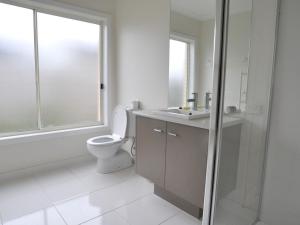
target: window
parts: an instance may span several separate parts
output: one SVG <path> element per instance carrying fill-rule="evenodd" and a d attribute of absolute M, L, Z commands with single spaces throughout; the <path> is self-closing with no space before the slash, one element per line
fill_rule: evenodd
<path fill-rule="evenodd" d="M 186 38 L 177 35 L 174 39 L 172 37 L 170 40 L 169 63 L 169 102 L 169 107 L 187 106 L 187 99 L 189 95 L 191 90 L 193 90 L 194 75 L 193 73 L 194 67 L 193 63 L 194 53 L 194 42 L 191 40 L 186 40 Z"/>
<path fill-rule="evenodd" d="M 13 132 L 31 130 L 37 129 L 37 112 L 36 99 L 35 76 L 34 45 L 33 17 L 32 10 L 21 8 L 0 3 L 0 88 L 0 125 L 1 133 Z"/>
<path fill-rule="evenodd" d="M 101 58 L 103 49 L 102 42 L 104 29 L 101 23 L 92 23 L 44 13 L 36 10 L 0 3 L 0 103 L 1 107 L 0 114 L 0 136 L 6 136 L 20 132 L 25 132 L 37 130 L 54 130 L 78 127 L 98 125 L 103 121 L 101 113 L 103 109 L 101 88 Z"/>
<path fill-rule="evenodd" d="M 40 86 L 40 95 L 42 126 L 46 127 L 70 125 L 84 123 L 88 124 L 96 121 L 100 121 L 100 93 L 99 42 L 100 26 L 95 24 L 73 20 L 41 13 L 37 13 L 38 29 L 39 68 Z"/>

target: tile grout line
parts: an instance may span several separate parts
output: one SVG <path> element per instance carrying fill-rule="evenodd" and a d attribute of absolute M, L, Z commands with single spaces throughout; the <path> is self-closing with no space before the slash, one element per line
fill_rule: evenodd
<path fill-rule="evenodd" d="M 181 213 L 179 212 L 177 212 L 177 213 L 169 217 L 157 225 L 161 225 L 171 219 L 175 217 Z"/>
<path fill-rule="evenodd" d="M 82 197 L 86 195 L 92 194 L 99 191 L 113 187 L 113 186 L 121 184 L 133 178 L 131 177 L 129 177 L 129 178 L 117 183 L 109 185 L 109 186 L 101 188 L 98 188 L 90 191 L 86 191 L 65 199 L 57 201 L 53 201 L 48 197 L 44 188 L 37 179 L 35 175 L 32 173 L 33 174 L 29 174 L 31 178 L 41 189 L 43 193 L 49 202 L 51 202 L 53 206 L 54 205 L 60 204 L 74 199 Z M 66 166 L 63 165 L 62 168 L 65 169 L 77 178 L 80 182 L 80 183 L 85 184 L 79 177 L 79 176 L 74 173 L 71 169 Z M 55 163 L 48 163 L 47 166 L 52 165 L 50 164 L 55 165 Z M 33 167 L 30 169 L 41 167 L 42 165 L 34 167 Z M 68 159 L 64 160 L 62 161 L 68 161 Z M 75 158 L 79 158 L 81 157 L 77 157 Z"/>
<path fill-rule="evenodd" d="M 125 181 L 120 181 L 120 182 L 109 185 L 107 187 L 99 188 L 95 189 L 91 191 L 89 191 L 89 193 L 93 193 L 98 191 L 101 190 L 112 187 L 112 186 L 120 184 L 125 182 L 131 179 L 131 177 L 128 177 L 130 178 L 123 180 Z M 70 173 L 74 175 L 81 183 L 85 184 L 82 179 L 82 177 L 81 179 L 78 175 L 77 176 L 75 172 L 70 169 Z M 69 169 L 68 167 L 67 169 Z"/>
<path fill-rule="evenodd" d="M 59 216 L 63 221 L 66 225 L 68 225 L 67 221 L 65 219 L 61 214 L 58 209 L 57 209 L 55 205 L 53 207 Z"/>
<path fill-rule="evenodd" d="M 79 223 L 79 225 L 83 225 L 83 224 L 93 220 L 101 217 L 109 213 L 114 212 L 118 214 L 123 220 L 124 218 L 127 223 L 128 223 L 126 219 L 122 216 L 118 213 L 115 211 L 118 209 L 133 203 L 144 198 L 146 198 L 146 197 L 151 195 L 153 193 L 149 193 L 149 194 L 144 195 L 132 201 L 128 202 L 125 204 L 117 207 L 106 212 L 102 214 L 87 220 L 88 221 L 86 221 Z"/>
<path fill-rule="evenodd" d="M 119 213 L 115 210 L 118 210 L 116 209 L 113 211 L 119 216 L 125 221 L 127 221 L 125 222 L 129 225 L 131 225 L 128 220 L 128 219 L 124 217 Z"/>
<path fill-rule="evenodd" d="M 148 197 L 154 193 L 148 193 L 150 194 L 146 194 L 136 199 L 125 204 L 121 206 L 117 207 L 114 209 L 112 210 L 114 211 L 123 218 L 126 219 L 115 210 L 117 210 L 123 207 L 127 206 L 136 202 L 143 199 Z"/>
<path fill-rule="evenodd" d="M 81 197 L 87 195 L 88 195 L 92 192 L 89 191 L 87 191 L 80 193 L 79 193 L 71 197 L 63 199 L 63 200 L 56 201 L 52 201 L 48 196 L 43 185 L 41 184 L 40 183 L 34 174 L 32 174 L 33 178 L 38 185 L 42 190 L 44 194 L 54 207 L 57 204 L 64 202 Z M 76 176 L 75 175 L 71 170 L 71 169 L 64 165 L 61 167 L 71 174 L 77 179 L 81 182 L 81 180 Z M 66 161 L 68 160 L 63 160 Z M 51 163 L 54 164 L 56 163 Z M 48 166 L 50 165 L 49 163 Z"/>
<path fill-rule="evenodd" d="M 174 215 L 172 215 L 164 220 L 158 224 L 155 225 L 160 225 L 164 223 L 170 219 L 180 214 L 181 212 L 180 211 L 176 212 Z M 126 219 L 128 218 L 126 218 L 117 212 L 116 210 L 120 208 L 122 208 L 120 207 L 117 208 L 112 211 L 115 211 L 115 213 L 116 213 L 122 218 L 130 225 L 129 221 Z M 154 193 L 150 193 L 152 194 L 149 194 L 141 198 L 136 200 L 137 201 L 147 197 L 153 194 L 154 196 Z M 125 204 L 128 205 L 134 203 L 135 201 L 132 202 L 128 204 Z M 125 206 L 124 204 L 124 206 L 121 206 L 124 207 Z"/>
<path fill-rule="evenodd" d="M 134 178 L 129 178 L 119 183 L 113 184 L 103 188 L 99 188 L 94 190 L 85 192 L 86 193 L 81 193 L 75 196 L 62 200 L 53 202 L 56 206 L 57 205 L 62 204 L 69 201 L 82 197 L 86 196 L 87 195 L 93 194 L 99 191 L 102 191 L 106 189 L 112 188 L 114 186 L 119 185 L 128 181 Z"/>
<path fill-rule="evenodd" d="M 95 192 L 99 190 L 102 190 L 106 188 L 108 188 L 114 185 L 120 184 L 127 181 L 133 177 L 128 177 L 130 178 L 126 179 L 123 181 L 118 182 L 114 184 L 112 184 L 106 187 L 100 188 L 94 189 L 96 190 L 90 191 L 92 192 L 90 193 Z M 72 174 L 77 178 L 84 184 L 85 184 L 82 178 L 71 169 L 70 168 L 70 173 Z M 68 167 L 67 169 L 69 169 Z"/>
<path fill-rule="evenodd" d="M 40 183 L 33 172 L 26 173 L 26 170 L 34 169 L 34 168 L 36 169 L 40 167 L 45 166 L 55 165 L 55 161 L 53 164 L 53 162 L 51 163 L 43 164 L 36 166 L 24 169 L 21 169 L 17 171 L 0 174 L 0 176 L 5 174 L 7 175 L 20 172 L 25 172 L 28 176 L 28 177 L 33 183 L 33 185 L 37 187 L 41 192 L 42 196 L 47 200 L 47 204 L 48 206 L 39 208 L 38 210 L 44 210 L 50 208 L 54 208 L 55 210 L 64 222 L 67 225 L 68 225 L 65 220 L 59 212 L 57 208 L 56 207 L 55 202 L 52 201 L 48 196 L 45 190 L 45 189 Z M 2 214 L 0 214 L 0 225 L 2 225 L 4 224 L 2 216 Z M 86 194 L 81 194 L 81 196 L 83 196 L 90 193 L 84 193 Z M 64 166 L 61 166 L 65 169 L 70 170 Z M 36 210 L 34 211 L 30 211 L 30 213 L 32 213 L 36 212 Z M 78 196 L 76 197 L 74 197 L 74 199 L 80 197 Z M 68 159 L 64 160 L 62 161 L 67 161 Z M 77 157 L 75 158 L 79 158 L 81 157 Z M 62 201 L 66 201 L 68 200 L 64 200 Z M 48 204 L 49 202 L 49 205 Z"/>
<path fill-rule="evenodd" d="M 49 163 L 43 164 L 24 169 L 16 170 L 18 171 L 9 172 L 2 174 L 0 174 L 0 176 L 5 174 L 6 175 L 22 172 L 28 173 L 28 177 L 33 184 L 39 190 L 40 190 L 42 195 L 45 199 L 46 203 L 44 207 L 39 208 L 39 210 L 44 210 L 48 208 L 53 208 L 66 225 L 68 225 L 67 221 L 65 219 L 58 209 L 58 205 L 72 200 L 78 198 L 104 190 L 121 184 L 131 180 L 136 176 L 130 176 L 123 180 L 119 182 L 110 185 L 106 187 L 94 189 L 91 191 L 87 191 L 83 193 L 79 193 L 78 195 L 73 196 L 69 198 L 64 199 L 60 201 L 52 201 L 48 194 L 47 193 L 44 186 L 39 182 L 36 172 L 37 172 L 44 166 L 55 166 L 57 162 L 51 162 Z M 153 194 L 154 193 L 150 192 L 148 193 L 143 195 L 133 200 L 131 200 L 124 204 L 95 217 L 81 223 L 80 224 L 84 223 L 102 216 L 106 214 L 115 211 L 117 214 L 116 210 L 120 208 L 130 204 Z M 67 165 L 61 164 L 61 162 L 66 162 L 70 159 L 66 159 L 59 162 L 62 169 L 65 169 L 70 173 L 75 176 L 78 180 L 84 184 L 78 175 L 77 175 Z M 3 219 L 1 213 L 0 214 L 0 225 L 3 225 Z M 79 159 L 84 157 L 73 157 Z M 31 169 L 36 169 L 32 172 Z"/>
<path fill-rule="evenodd" d="M 78 224 L 79 225 L 84 225 L 84 224 L 89 222 L 98 218 L 100 218 L 114 211 L 114 209 L 112 210 L 110 210 L 100 215 L 87 220 Z"/>
<path fill-rule="evenodd" d="M 47 204 L 45 204 L 49 206 L 39 208 L 39 209 L 32 211 L 28 212 L 31 213 L 33 213 L 37 211 L 38 210 L 44 210 L 49 208 L 53 208 L 54 206 L 53 202 L 52 202 L 46 194 L 43 188 L 39 183 L 36 178 L 35 178 L 33 173 L 29 173 L 28 175 L 27 173 L 29 180 L 30 178 L 30 183 L 31 181 L 33 185 L 37 187 L 36 188 L 40 190 L 42 195 L 45 199 L 46 201 L 47 199 Z M 4 225 L 3 217 L 1 213 L 0 214 L 0 224 L 3 225 Z M 17 171 L 20 172 L 22 171 Z"/>

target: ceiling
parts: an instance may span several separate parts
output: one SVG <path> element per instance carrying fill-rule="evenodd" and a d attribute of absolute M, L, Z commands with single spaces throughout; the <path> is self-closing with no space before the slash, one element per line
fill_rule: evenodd
<path fill-rule="evenodd" d="M 216 0 L 171 0 L 171 5 L 172 11 L 178 12 L 178 13 L 200 20 L 205 20 L 214 18 L 215 14 L 215 8 Z M 252 10 L 251 9 L 252 4 L 252 0 L 231 0 L 230 5 L 230 14 L 231 12 L 233 14 Z"/>

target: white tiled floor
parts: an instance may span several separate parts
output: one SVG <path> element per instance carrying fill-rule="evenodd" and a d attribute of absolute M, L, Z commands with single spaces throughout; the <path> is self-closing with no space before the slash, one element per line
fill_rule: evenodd
<path fill-rule="evenodd" d="M 75 225 L 79 224 L 88 225 L 191 225 L 201 224 L 201 222 L 185 213 L 171 204 L 153 194 L 153 184 L 140 176 L 136 175 L 133 168 L 106 175 L 100 175 L 95 172 L 95 168 L 96 164 L 95 160 L 89 157 L 80 157 L 74 159 L 40 166 L 16 172 L 0 175 L 0 225 Z"/>

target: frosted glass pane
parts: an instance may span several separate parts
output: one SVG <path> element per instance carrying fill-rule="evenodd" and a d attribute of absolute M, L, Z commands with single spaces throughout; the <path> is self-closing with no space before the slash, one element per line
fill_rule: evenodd
<path fill-rule="evenodd" d="M 34 51 L 34 46 L 33 15 L 33 11 L 31 10 L 0 3 L 0 86 L 0 136 L 5 133 L 32 130 L 37 128 L 37 120 L 35 76 Z"/>
<path fill-rule="evenodd" d="M 186 93 L 188 66 L 188 61 L 187 63 L 188 58 L 187 56 L 188 48 L 188 44 L 184 42 L 174 40 L 170 40 L 169 71 L 169 107 L 182 106 L 184 106 L 186 101 Z"/>
<path fill-rule="evenodd" d="M 78 125 L 84 125 L 94 123 L 100 120 L 100 96 L 99 49 L 99 40 L 100 26 L 95 24 L 60 17 L 41 13 L 38 13 L 38 33 L 40 76 L 41 112 L 42 123 L 44 127 Z"/>

